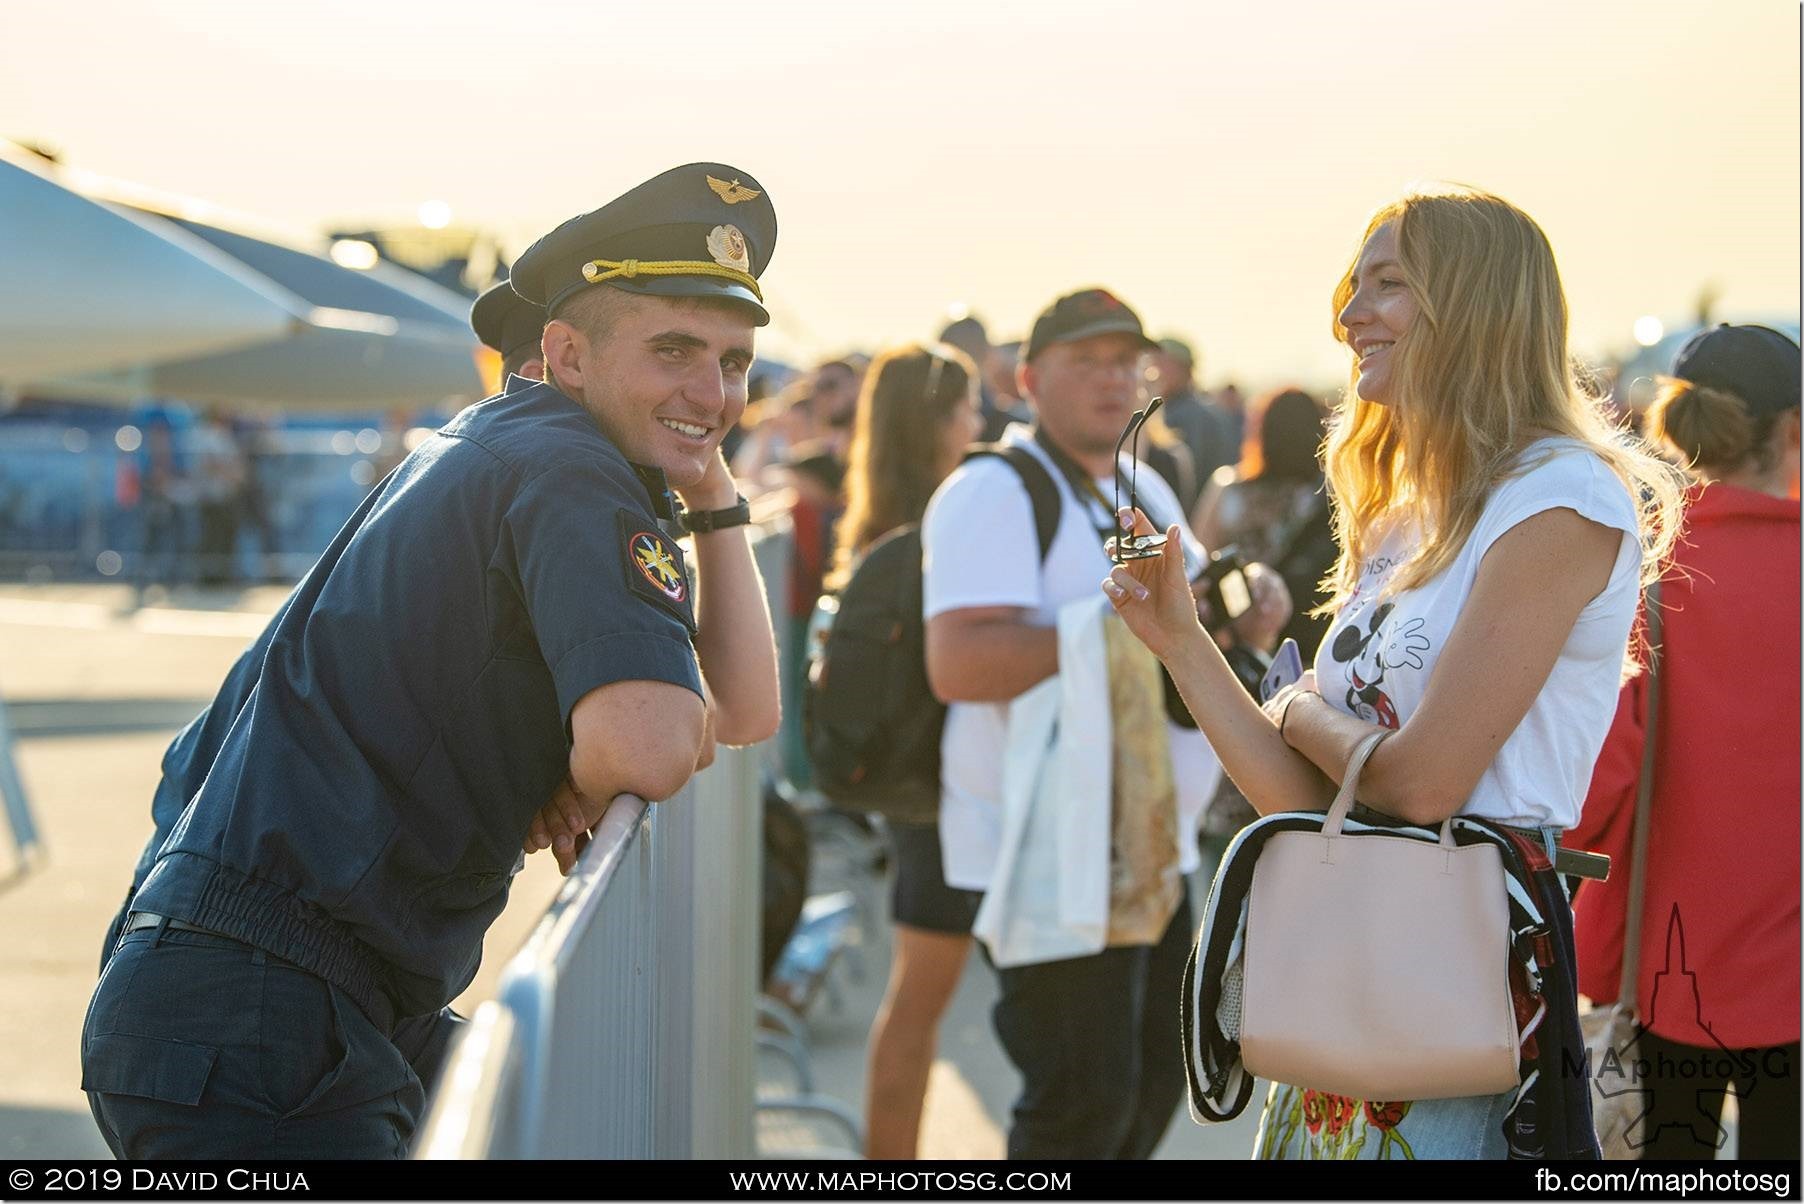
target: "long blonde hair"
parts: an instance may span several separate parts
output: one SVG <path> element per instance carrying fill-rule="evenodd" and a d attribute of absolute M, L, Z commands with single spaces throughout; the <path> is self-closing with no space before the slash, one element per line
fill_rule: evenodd
<path fill-rule="evenodd" d="M 1567 305 L 1551 246 L 1536 222 L 1507 201 L 1479 190 L 1457 188 L 1405 196 L 1372 216 L 1361 246 L 1384 224 L 1395 221 L 1402 279 L 1419 307 L 1418 317 L 1393 346 L 1392 397 L 1383 405 L 1358 398 L 1356 364 L 1334 417 L 1324 456 L 1341 556 L 1322 584 L 1330 599 L 1316 613 L 1334 612 L 1348 600 L 1385 521 L 1401 514 L 1414 522 L 1421 538 L 1387 585 L 1387 593 L 1420 586 L 1447 568 L 1469 537 L 1491 492 L 1501 481 L 1531 466 L 1519 454 L 1532 439 L 1553 434 L 1581 442 L 1609 464 L 1639 502 L 1643 583 L 1659 577 L 1679 532 L 1684 477 L 1624 427 L 1579 386 L 1569 354 Z M 1334 290 L 1334 335 L 1342 343 L 1350 340 L 1339 319 L 1354 290 L 1357 256 Z"/>
<path fill-rule="evenodd" d="M 854 431 L 847 455 L 846 508 L 836 528 L 835 564 L 826 584 L 832 590 L 844 584 L 857 557 L 891 529 L 920 520 L 933 493 L 944 477 L 940 445 L 942 428 L 960 400 L 966 397 L 977 373 L 969 357 L 952 346 L 911 344 L 883 351 L 868 368 L 856 408 Z"/>

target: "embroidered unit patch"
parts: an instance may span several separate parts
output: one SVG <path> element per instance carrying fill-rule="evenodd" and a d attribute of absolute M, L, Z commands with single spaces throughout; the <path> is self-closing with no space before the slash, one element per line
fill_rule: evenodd
<path fill-rule="evenodd" d="M 675 614 L 692 634 L 696 630 L 692 614 L 690 585 L 681 549 L 643 515 L 623 510 L 619 514 L 619 526 L 624 569 L 629 590 Z"/>

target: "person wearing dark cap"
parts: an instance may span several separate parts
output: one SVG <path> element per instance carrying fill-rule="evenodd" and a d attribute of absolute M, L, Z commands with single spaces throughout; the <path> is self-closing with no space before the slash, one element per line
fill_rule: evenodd
<path fill-rule="evenodd" d="M 1681 350 L 1650 411 L 1650 432 L 1691 474 L 1685 532 L 1660 588 L 1662 624 L 1657 672 L 1636 677 L 1624 688 L 1573 838 L 1616 856 L 1617 872 L 1580 890 L 1573 907 L 1581 992 L 1596 1000 L 1631 999 L 1642 1031 L 1637 1047 L 1647 1112 L 1630 1137 L 1644 1159 L 1718 1158 L 1724 1134 L 1717 1118 L 1732 1082 L 1739 1112 L 1738 1158 L 1798 1160 L 1799 1152 L 1799 739 L 1800 347 L 1792 338 L 1760 326 L 1720 326 L 1698 334 Z M 1646 742 L 1656 743 L 1636 984 L 1621 984 L 1637 790 Z M 1657 690 L 1657 731 L 1648 731 L 1650 701 Z"/>
<path fill-rule="evenodd" d="M 1020 469 L 995 457 L 967 460 L 935 493 L 922 524 L 927 669 L 934 693 L 949 704 L 942 745 L 940 829 L 943 878 L 952 889 L 1003 894 L 1004 764 L 1013 701 L 1060 672 L 1060 611 L 1091 598 L 1110 561 L 1103 542 L 1114 530 L 1113 488 L 1133 469 L 1116 444 L 1133 414 L 1140 356 L 1151 345 L 1135 312 L 1110 292 L 1090 287 L 1057 299 L 1040 314 L 1025 346 L 1018 380 L 1035 413 L 1035 427 L 1010 426 L 1001 442 L 1028 451 L 1058 506 L 1050 543 L 1037 541 L 1035 488 Z M 1191 927 L 1180 875 L 1198 869 L 1197 824 L 1221 772 L 1211 749 L 1195 728 L 1164 721 L 1132 734 L 1157 795 L 1115 793 L 1114 844 L 1084 849 L 1084 865 L 1060 865 L 1061 881 L 1104 873 L 1123 890 L 1110 905 L 1108 938 L 1069 942 L 1091 951 L 1026 962 L 978 928 L 996 966 L 1002 991 L 993 1016 L 999 1040 L 1024 1079 L 1007 1140 L 1010 1158 L 1146 1158 L 1158 1145 L 1185 1087 L 1174 1015 Z M 1183 513 L 1170 488 L 1152 472 L 1140 471 L 1136 483 L 1143 505 L 1182 527 Z M 1155 864 L 1116 854 L 1130 845 L 1163 849 Z M 1152 696 L 1135 699 L 1164 720 L 1164 701 L 1153 670 Z M 1184 532 L 1185 552 L 1195 571 L 1203 569 L 1203 549 Z M 1132 927 L 1119 921 L 1127 907 L 1149 898 Z M 1059 739 L 1097 739 L 1061 728 Z M 1106 708 L 1120 702 L 1111 681 Z"/>
<path fill-rule="evenodd" d="M 1191 455 L 1194 489 L 1187 499 L 1180 490 L 1180 499 L 1191 512 L 1218 469 L 1236 463 L 1240 457 L 1240 440 L 1227 417 L 1195 388 L 1195 355 L 1188 344 L 1172 336 L 1158 340 L 1158 346 L 1149 355 L 1146 366 L 1146 387 L 1149 393 L 1165 398 L 1160 414 L 1167 426 L 1180 436 Z"/>
<path fill-rule="evenodd" d="M 476 299 L 471 311 L 471 325 L 479 340 L 502 357 L 502 381 L 513 375 L 540 382 L 545 378 L 541 344 L 546 317 L 545 308 L 526 300 L 513 290 L 511 282 L 504 280 L 491 286 Z"/>
<path fill-rule="evenodd" d="M 939 333 L 938 341 L 964 352 L 979 369 L 980 414 L 983 425 L 979 435 L 979 442 L 992 443 L 998 440 L 1009 425 L 1017 423 L 1025 424 L 1031 421 L 1031 415 L 1005 404 L 981 377 L 982 369 L 989 363 L 994 350 L 989 340 L 987 329 L 977 316 L 968 314 L 949 322 Z"/>
<path fill-rule="evenodd" d="M 358 509 L 262 634 L 254 679 L 230 679 L 214 705 L 218 751 L 149 864 L 89 1009 L 82 1040 L 83 1086 L 107 1144 L 121 1158 L 392 1157 L 404 1155 L 423 1106 L 421 1082 L 403 1042 L 404 1017 L 432 1017 L 468 984 L 523 853 L 549 847 L 566 872 L 607 804 L 619 793 L 666 799 L 712 758 L 715 742 L 755 743 L 777 727 L 776 665 L 766 606 L 717 441 L 743 404 L 754 328 L 767 320 L 757 282 L 775 244 L 775 216 L 759 183 L 722 164 L 697 164 L 669 171 L 542 238 L 515 265 L 515 288 L 548 311 L 543 342 L 553 383 L 512 378 L 506 391 L 469 408 L 424 442 Z M 696 580 L 657 522 L 678 517 L 695 536 Z"/>

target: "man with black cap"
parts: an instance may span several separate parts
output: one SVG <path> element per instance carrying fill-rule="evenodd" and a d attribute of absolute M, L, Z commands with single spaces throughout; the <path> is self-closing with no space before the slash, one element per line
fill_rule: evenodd
<path fill-rule="evenodd" d="M 975 315 L 967 314 L 948 323 L 939 333 L 939 341 L 958 348 L 970 357 L 979 370 L 979 400 L 982 425 L 978 441 L 988 443 L 997 441 L 1010 424 L 1030 422 L 1030 416 L 1006 406 L 983 377 L 994 350 L 982 321 Z"/>
<path fill-rule="evenodd" d="M 1190 511 L 1218 468 L 1237 462 L 1240 454 L 1239 438 L 1225 415 L 1196 391 L 1194 356 L 1189 344 L 1172 336 L 1158 340 L 1147 361 L 1147 386 L 1151 393 L 1164 397 L 1163 416 L 1167 425 L 1181 436 L 1191 455 L 1194 487 L 1189 497 L 1179 497 Z"/>
<path fill-rule="evenodd" d="M 1009 427 L 1002 445 L 1025 448 L 1056 487 L 1058 523 L 1043 551 L 1036 538 L 1036 490 L 1023 471 L 996 457 L 970 459 L 937 490 L 922 524 L 927 667 L 935 693 L 950 704 L 943 735 L 940 828 L 945 881 L 955 889 L 989 890 L 1003 835 L 1002 781 L 1011 701 L 1060 671 L 1058 613 L 1068 604 L 1086 605 L 1111 564 L 1103 543 L 1115 530 L 1115 477 L 1132 471 L 1128 456 L 1116 457 L 1116 444 L 1133 415 L 1140 356 L 1151 345 L 1135 312 L 1108 291 L 1091 287 L 1060 298 L 1038 316 L 1024 349 L 1018 380 L 1036 415 L 1034 428 Z M 1152 732 L 1116 733 L 1115 743 L 1153 737 L 1146 763 L 1170 778 L 1171 790 L 1128 817 L 1120 788 L 1111 802 L 1114 846 L 1084 850 L 1116 868 L 1126 836 L 1159 852 L 1143 881 L 1158 881 L 1158 903 L 1147 908 L 1130 935 L 1111 904 L 1109 939 L 1095 954 L 1019 964 L 997 956 L 1001 995 L 993 1014 L 998 1036 L 1024 1080 L 1007 1141 L 1010 1158 L 1145 1158 L 1155 1149 L 1185 1088 L 1175 1015 L 1191 926 L 1180 875 L 1198 868 L 1196 824 L 1220 777 L 1219 763 L 1198 730 L 1167 720 L 1161 699 L 1153 699 Z M 1162 526 L 1185 519 L 1172 491 L 1155 473 L 1137 473 L 1138 504 Z M 1203 549 L 1186 533 L 1186 559 L 1195 574 L 1203 568 Z"/>
<path fill-rule="evenodd" d="M 479 340 L 502 357 L 502 383 L 511 375 L 541 382 L 545 378 L 541 347 L 543 331 L 547 319 L 544 307 L 528 301 L 515 292 L 510 281 L 504 280 L 493 285 L 479 295 L 472 307 L 470 318 L 472 327 Z"/>
<path fill-rule="evenodd" d="M 515 264 L 515 289 L 548 312 L 543 341 L 552 384 L 512 378 L 506 392 L 469 408 L 422 445 L 363 503 L 264 632 L 255 672 L 235 673 L 210 711 L 223 717 L 215 752 L 137 891 L 83 1027 L 83 1083 L 107 1143 L 120 1157 L 390 1157 L 404 1154 L 424 1103 L 420 1081 L 399 1041 L 403 1017 L 433 1015 L 469 983 L 522 851 L 549 847 L 567 871 L 588 831 L 618 793 L 665 799 L 712 757 L 715 742 L 755 743 L 777 727 L 776 663 L 763 593 L 717 442 L 743 405 L 754 328 L 767 321 L 757 280 L 775 244 L 775 217 L 760 185 L 732 167 L 699 163 L 668 172 L 542 238 Z M 697 582 L 656 520 L 679 515 L 666 486 L 675 486 L 696 541 Z"/>

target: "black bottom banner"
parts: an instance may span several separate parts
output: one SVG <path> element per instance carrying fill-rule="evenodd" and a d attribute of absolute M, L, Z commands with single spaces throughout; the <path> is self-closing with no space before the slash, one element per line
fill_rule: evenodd
<path fill-rule="evenodd" d="M 904 1163 L 772 1162 L 452 1163 L 448 1162 L 144 1163 L 92 1162 L 16 1162 L 0 1166 L 4 1200 L 560 1200 L 1074 1200 L 1614 1200 L 1799 1199 L 1799 1164 L 1741 1162 L 1564 1164 L 1423 1162 L 1271 1163 Z"/>

